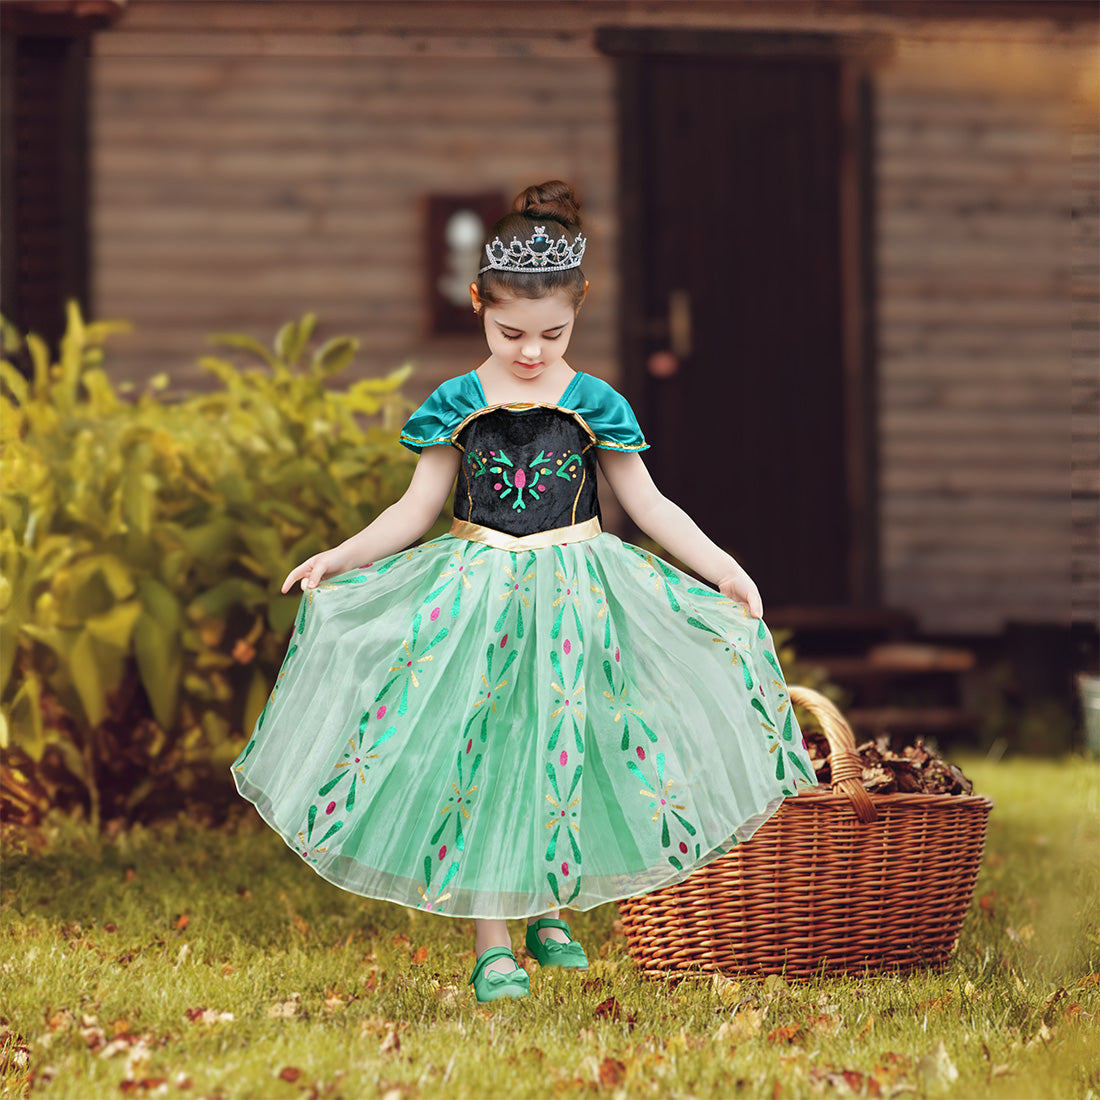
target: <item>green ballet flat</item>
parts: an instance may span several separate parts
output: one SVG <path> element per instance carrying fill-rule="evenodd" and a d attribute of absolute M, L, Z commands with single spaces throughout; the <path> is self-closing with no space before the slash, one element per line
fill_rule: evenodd
<path fill-rule="evenodd" d="M 519 964 L 510 948 L 502 946 L 487 948 L 478 958 L 468 984 L 473 984 L 478 1003 L 504 998 L 521 998 L 527 996 L 529 991 L 529 975 Z M 516 969 L 510 972 L 484 969 L 488 964 L 504 956 L 511 958 L 516 964 Z"/>
<path fill-rule="evenodd" d="M 583 948 L 577 941 L 572 939 L 570 927 L 565 921 L 546 917 L 538 920 L 528 926 L 526 934 L 525 945 L 528 952 L 535 957 L 540 966 L 576 969 L 588 969 L 588 962 Z M 538 932 L 542 928 L 558 928 L 570 935 L 570 942 L 561 943 L 553 939 L 548 939 L 544 942 L 539 939 Z"/>

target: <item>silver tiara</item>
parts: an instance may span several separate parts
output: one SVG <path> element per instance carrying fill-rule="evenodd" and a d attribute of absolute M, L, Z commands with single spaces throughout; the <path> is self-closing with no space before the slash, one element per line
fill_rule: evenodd
<path fill-rule="evenodd" d="M 546 226 L 535 226 L 533 236 L 523 243 L 515 236 L 507 247 L 498 237 L 484 248 L 490 263 L 479 269 L 479 275 L 489 270 L 522 272 L 561 271 L 579 267 L 586 247 L 586 237 L 579 235 L 571 241 L 564 235 L 556 239 L 546 237 Z"/>

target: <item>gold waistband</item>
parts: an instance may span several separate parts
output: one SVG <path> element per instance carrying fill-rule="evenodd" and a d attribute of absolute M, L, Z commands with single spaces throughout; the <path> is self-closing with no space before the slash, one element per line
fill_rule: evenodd
<path fill-rule="evenodd" d="M 593 538 L 602 533 L 599 518 L 594 517 L 580 523 L 522 536 L 514 536 L 485 526 L 455 518 L 449 533 L 456 537 L 488 545 L 498 549 L 513 551 L 533 550 L 559 544 L 583 541 Z"/>

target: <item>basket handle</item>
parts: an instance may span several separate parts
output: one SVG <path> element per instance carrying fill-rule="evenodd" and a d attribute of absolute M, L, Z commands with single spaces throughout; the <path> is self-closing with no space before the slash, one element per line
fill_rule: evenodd
<path fill-rule="evenodd" d="M 821 693 L 801 685 L 788 685 L 791 700 L 807 709 L 819 721 L 829 746 L 829 756 L 832 778 L 832 790 L 847 797 L 858 820 L 867 823 L 877 820 L 877 811 L 862 782 L 862 762 L 855 750 L 854 734 L 849 724 L 835 704 Z"/>

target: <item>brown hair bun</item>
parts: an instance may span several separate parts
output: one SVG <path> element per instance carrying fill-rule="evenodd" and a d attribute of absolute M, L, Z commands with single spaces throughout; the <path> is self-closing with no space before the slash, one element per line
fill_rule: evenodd
<path fill-rule="evenodd" d="M 515 199 L 512 211 L 499 220 L 490 230 L 483 244 L 483 252 L 498 237 L 504 242 L 529 240 L 537 226 L 552 222 L 562 227 L 560 233 L 553 229 L 546 229 L 549 236 L 575 240 L 581 225 L 579 202 L 572 186 L 560 180 L 552 180 L 524 189 Z M 476 284 L 480 301 L 486 305 L 495 305 L 508 298 L 536 299 L 560 291 L 566 291 L 576 311 L 585 297 L 586 283 L 582 270 L 578 267 L 564 270 L 540 270 L 520 271 L 487 269 L 478 273 Z"/>
<path fill-rule="evenodd" d="M 527 217 L 535 219 L 543 218 L 552 219 L 574 233 L 581 227 L 580 205 L 575 192 L 569 184 L 560 180 L 551 180 L 525 188 L 514 200 L 513 210 Z"/>

